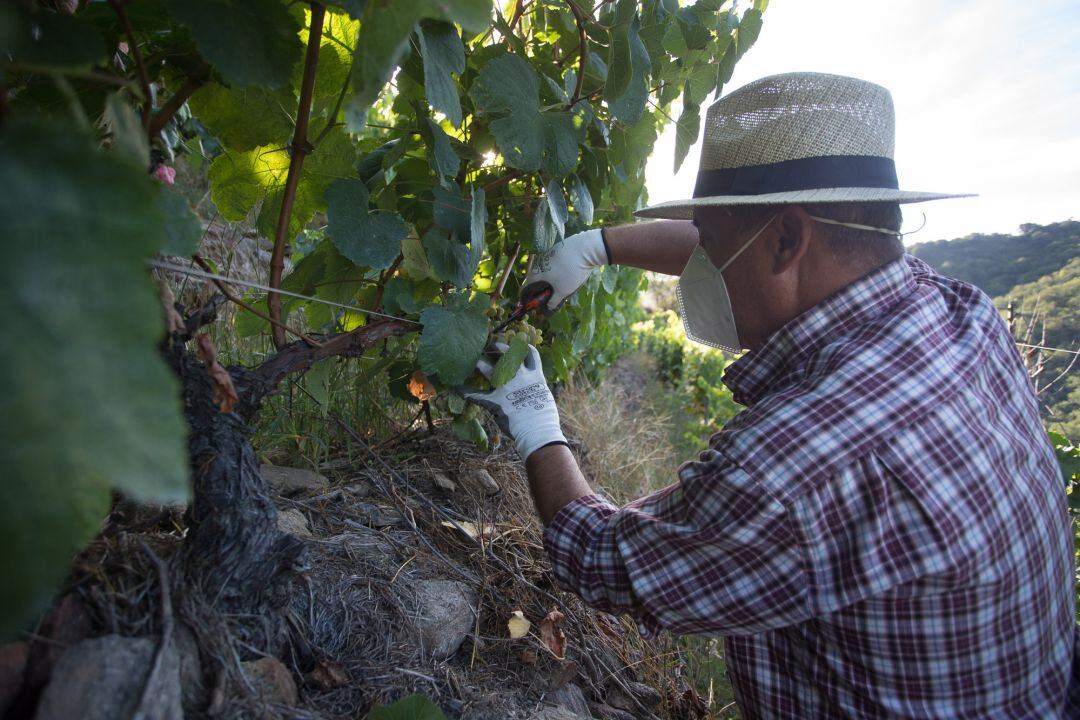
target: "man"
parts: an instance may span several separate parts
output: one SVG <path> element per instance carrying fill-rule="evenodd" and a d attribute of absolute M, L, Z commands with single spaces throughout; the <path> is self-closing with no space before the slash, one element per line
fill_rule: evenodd
<path fill-rule="evenodd" d="M 557 578 L 598 609 L 632 614 L 644 630 L 725 635 L 728 670 L 742 713 L 749 718 L 1051 718 L 1080 716 L 1080 705 L 1066 709 L 1067 695 L 1075 694 L 1072 541 L 1060 471 L 1040 423 L 1033 391 L 1009 334 L 988 297 L 970 285 L 942 276 L 902 251 L 899 204 L 952 196 L 899 190 L 893 164 L 893 110 L 886 89 L 847 77 L 800 73 L 765 78 L 728 95 L 709 108 L 695 198 L 646 208 L 637 215 L 668 219 L 567 237 L 526 281 L 553 286 L 552 308 L 578 288 L 593 267 L 609 261 L 679 275 L 680 308 L 689 336 L 713 346 L 748 350 L 723 377 L 744 410 L 710 441 L 710 449 L 679 468 L 676 484 L 618 509 L 591 492 L 566 444 L 535 350 L 508 386 L 469 397 L 494 411 L 523 456 Z"/>

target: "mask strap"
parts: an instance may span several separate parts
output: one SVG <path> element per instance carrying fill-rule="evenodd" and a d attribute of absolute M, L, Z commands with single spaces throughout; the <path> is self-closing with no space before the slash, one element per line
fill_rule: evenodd
<path fill-rule="evenodd" d="M 721 273 L 750 246 L 764 231 L 772 222 L 777 215 L 773 215 L 758 231 L 754 233 L 748 241 L 730 258 L 718 269 Z"/>
<path fill-rule="evenodd" d="M 812 219 L 823 223 L 863 230 L 871 231 L 899 238 L 921 231 L 926 226 L 926 215 L 922 212 L 922 222 L 919 227 L 907 232 L 902 232 L 870 226 L 852 223 L 842 222 L 817 216 L 809 215 Z"/>

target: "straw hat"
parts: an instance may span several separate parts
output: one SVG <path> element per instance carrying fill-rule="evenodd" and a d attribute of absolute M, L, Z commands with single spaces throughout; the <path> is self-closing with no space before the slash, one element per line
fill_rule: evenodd
<path fill-rule="evenodd" d="M 899 189 L 894 162 L 894 109 L 889 91 L 875 84 L 844 76 L 815 73 L 788 73 L 763 78 L 736 90 L 713 104 L 707 111 L 701 159 L 693 199 L 664 202 L 635 212 L 639 217 L 691 219 L 695 207 L 801 203 L 890 201 L 904 203 L 970 196 L 965 194 L 946 194 Z"/>

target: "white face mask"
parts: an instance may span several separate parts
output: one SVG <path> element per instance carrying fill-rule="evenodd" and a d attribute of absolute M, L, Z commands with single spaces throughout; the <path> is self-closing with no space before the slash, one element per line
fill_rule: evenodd
<path fill-rule="evenodd" d="M 741 352 L 741 347 L 728 293 L 722 272 L 752 244 L 776 218 L 775 214 L 730 258 L 718 269 L 700 244 L 695 247 L 680 277 L 677 289 L 680 313 L 687 336 L 693 341 L 734 353 Z M 898 231 L 832 220 L 827 218 L 810 215 L 811 219 L 828 224 L 875 232 L 891 236 L 899 236 Z"/>
<path fill-rule="evenodd" d="M 722 273 L 736 259 L 762 234 L 776 216 L 772 216 L 720 269 L 714 265 L 700 244 L 695 247 L 679 279 L 677 290 L 680 312 L 687 336 L 693 341 L 734 353 L 741 352 L 741 347 L 728 293 Z"/>

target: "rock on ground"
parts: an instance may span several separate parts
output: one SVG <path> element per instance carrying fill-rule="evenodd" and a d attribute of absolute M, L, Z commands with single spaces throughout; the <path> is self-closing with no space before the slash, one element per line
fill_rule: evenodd
<path fill-rule="evenodd" d="M 112 720 L 132 717 L 139 705 L 156 652 L 157 641 L 150 638 L 128 638 L 115 635 L 109 635 L 82 641 L 65 651 L 54 668 L 52 677 L 43 694 L 34 720 Z M 171 643 L 166 649 L 152 687 L 148 689 L 147 696 L 150 700 L 142 715 L 146 720 L 183 720 L 177 653 Z"/>
<path fill-rule="evenodd" d="M 264 464 L 259 467 L 261 475 L 271 490 L 278 494 L 287 495 L 305 490 L 323 489 L 329 482 L 327 478 L 310 470 Z"/>
<path fill-rule="evenodd" d="M 486 495 L 496 494 L 500 492 L 500 487 L 489 472 L 486 469 L 480 468 L 468 470 L 460 474 L 460 478 L 464 483 Z"/>
<path fill-rule="evenodd" d="M 279 510 L 277 517 L 277 526 L 280 531 L 291 534 L 297 537 L 305 539 L 312 539 L 313 535 L 310 529 L 307 518 L 298 509 L 289 509 L 287 510 Z"/>
<path fill-rule="evenodd" d="M 455 653 L 468 635 L 472 632 L 475 621 L 475 610 L 478 600 L 477 592 L 464 583 L 448 580 L 421 580 L 414 585 L 417 601 L 415 625 L 420 635 L 425 653 L 438 659 L 444 659 Z"/>
<path fill-rule="evenodd" d="M 529 720 L 593 720 L 591 714 L 580 715 L 562 706 L 548 706 L 541 709 L 529 716 Z"/>
<path fill-rule="evenodd" d="M 580 687 L 573 683 L 569 683 L 564 685 L 549 695 L 549 699 L 558 705 L 580 716 L 588 717 L 591 715 L 588 704 Z"/>
<path fill-rule="evenodd" d="M 257 660 L 240 663 L 242 668 L 256 690 L 266 702 L 292 707 L 298 703 L 298 693 L 296 684 L 290 672 L 280 661 L 273 657 L 264 657 Z"/>

